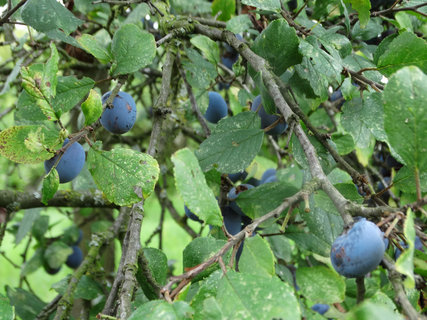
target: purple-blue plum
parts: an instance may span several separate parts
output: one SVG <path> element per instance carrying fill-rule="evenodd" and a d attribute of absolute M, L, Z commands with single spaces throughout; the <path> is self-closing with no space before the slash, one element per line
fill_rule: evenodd
<path fill-rule="evenodd" d="M 220 94 L 216 92 L 210 91 L 209 94 L 209 103 L 208 107 L 204 116 L 209 122 L 214 123 L 218 123 L 222 118 L 226 117 L 228 112 L 228 108 L 226 103 L 224 99 Z"/>
<path fill-rule="evenodd" d="M 255 177 L 251 177 L 248 181 L 247 179 L 247 184 L 249 184 L 255 187 L 260 185 L 260 183 L 261 185 L 260 180 L 256 179 Z"/>
<path fill-rule="evenodd" d="M 82 240 L 83 236 L 83 232 L 80 228 L 79 230 L 79 234 L 78 238 L 74 244 L 77 245 L 79 245 Z"/>
<path fill-rule="evenodd" d="M 316 304 L 311 307 L 311 309 L 316 312 L 317 312 L 322 315 L 323 315 L 329 310 L 330 306 L 326 304 Z"/>
<path fill-rule="evenodd" d="M 388 238 L 384 238 L 383 241 L 384 241 L 385 249 L 387 249 L 389 245 L 389 239 Z"/>
<path fill-rule="evenodd" d="M 272 182 L 273 182 L 277 181 L 276 174 L 276 169 L 272 168 L 268 169 L 263 173 L 263 174 L 261 178 L 260 183 L 261 184 Z"/>
<path fill-rule="evenodd" d="M 136 105 L 134 100 L 127 92 L 120 91 L 114 99 L 112 103 L 113 107 L 111 108 L 106 107 L 101 116 L 100 122 L 104 128 L 112 133 L 117 134 L 122 134 L 128 132 L 133 126 L 136 120 Z M 103 105 L 111 94 L 111 90 L 102 96 Z"/>
<path fill-rule="evenodd" d="M 232 235 L 236 235 L 238 233 L 242 230 L 242 216 L 235 212 L 231 207 L 232 206 L 225 206 L 221 208 L 221 210 L 224 220 L 224 225 L 228 233 Z M 238 262 L 242 253 L 244 243 L 242 242 L 238 249 L 236 253 L 236 262 L 238 265 Z"/>
<path fill-rule="evenodd" d="M 331 252 L 331 261 L 334 268 L 338 273 L 348 278 L 362 277 L 376 268 L 379 264 L 384 256 L 385 248 L 383 233 L 374 223 L 368 221 L 364 218 L 360 218 L 351 228 L 336 238 L 332 245 Z"/>
<path fill-rule="evenodd" d="M 82 146 L 78 142 L 74 142 L 64 153 L 60 159 L 56 168 L 59 176 L 59 182 L 64 183 L 68 182 L 74 179 L 81 171 L 84 165 L 85 161 L 85 152 Z M 58 159 L 59 155 L 57 155 L 52 158 L 44 162 L 45 172 L 48 173 L 52 168 Z M 70 141 L 67 137 L 62 145 L 64 146 Z"/>
<path fill-rule="evenodd" d="M 190 210 L 186 205 L 185 208 L 184 206 L 186 216 L 190 219 L 194 221 L 201 222 L 199 223 L 203 223 L 203 221 L 198 218 L 198 216 L 191 211 Z"/>
<path fill-rule="evenodd" d="M 281 117 L 274 115 L 269 114 L 264 110 L 264 106 L 262 104 L 262 100 L 260 95 L 254 98 L 251 108 L 251 111 L 256 112 L 256 110 L 261 119 L 261 128 L 263 129 L 268 127 L 271 125 Z M 279 122 L 275 127 L 266 132 L 267 134 L 272 135 L 280 135 L 286 130 L 287 126 L 286 122 Z"/>
<path fill-rule="evenodd" d="M 232 235 L 234 235 L 240 232 L 242 228 L 242 216 L 241 216 L 234 211 L 230 206 L 225 206 L 221 208 L 221 210 L 224 220 L 224 225 L 227 231 Z"/>
<path fill-rule="evenodd" d="M 241 193 L 247 190 L 254 188 L 254 186 L 249 184 L 241 184 L 240 186 L 234 187 L 228 192 L 227 197 L 230 202 L 230 207 L 237 213 L 242 216 L 244 216 L 245 215 L 235 201 L 239 195 Z"/>
<path fill-rule="evenodd" d="M 417 236 L 416 235 L 414 243 L 415 249 L 420 251 L 424 251 L 423 249 L 423 245 L 420 238 Z M 396 248 L 394 256 L 395 260 L 397 260 L 401 254 L 401 250 L 397 248 Z M 408 248 L 408 246 L 405 242 L 401 241 L 400 240 L 400 244 L 404 249 Z"/>
<path fill-rule="evenodd" d="M 331 95 L 329 99 L 332 102 L 334 102 L 338 100 L 342 100 L 341 101 L 337 106 L 339 108 L 344 104 L 345 100 L 344 101 L 342 93 L 340 89 L 336 89 Z"/>
<path fill-rule="evenodd" d="M 56 274 L 60 271 L 61 267 L 57 268 L 53 268 L 49 267 L 46 263 L 44 266 L 45 271 L 49 274 L 52 275 Z"/>
<path fill-rule="evenodd" d="M 83 260 L 83 254 L 81 250 L 78 246 L 72 246 L 73 252 L 67 257 L 66 264 L 69 267 L 74 269 L 78 268 L 81 263 Z"/>
<path fill-rule="evenodd" d="M 249 174 L 245 171 L 240 171 L 240 172 L 229 174 L 228 175 L 229 179 L 234 183 L 240 180 L 244 180 L 247 176 Z"/>

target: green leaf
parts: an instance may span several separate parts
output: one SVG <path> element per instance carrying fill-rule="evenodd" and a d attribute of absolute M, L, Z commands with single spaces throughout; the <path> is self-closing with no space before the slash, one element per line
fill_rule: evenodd
<path fill-rule="evenodd" d="M 73 249 L 69 246 L 61 241 L 55 241 L 45 250 L 44 255 L 44 260 L 46 261 L 50 268 L 55 269 L 56 269 L 62 266 L 66 261 L 69 255 L 73 253 Z"/>
<path fill-rule="evenodd" d="M 294 293 L 294 289 L 287 284 L 281 281 L 276 277 L 263 277 L 256 275 L 228 271 L 220 281 L 216 298 L 220 309 L 224 315 L 223 319 L 255 319 L 259 320 L 284 319 L 301 319 L 301 315 L 299 305 Z"/>
<path fill-rule="evenodd" d="M 274 224 L 268 227 L 269 228 L 264 229 L 263 234 L 277 234 L 277 235 L 265 237 L 269 243 L 274 255 L 277 259 L 281 259 L 287 262 L 287 263 L 291 262 L 292 256 L 292 246 L 288 238 L 286 238 L 284 234 L 280 234 L 280 228 L 278 224 Z M 278 273 L 277 269 L 276 271 L 277 275 Z"/>
<path fill-rule="evenodd" d="M 110 151 L 103 151 L 98 149 L 101 145 L 97 143 L 88 151 L 87 162 L 88 168 L 97 186 L 104 193 L 108 200 L 120 206 L 126 206 L 136 203 L 149 196 L 153 191 L 159 176 L 159 167 L 157 161 L 149 155 L 131 149 L 121 148 L 116 148 Z"/>
<path fill-rule="evenodd" d="M 104 64 L 108 63 L 113 59 L 109 51 L 100 43 L 99 42 L 97 38 L 91 35 L 87 34 L 83 34 L 83 35 L 77 38 L 76 38 L 81 47 L 87 52 L 94 56 L 97 59 L 102 63 Z"/>
<path fill-rule="evenodd" d="M 92 300 L 99 296 L 103 294 L 102 288 L 95 280 L 88 276 L 84 275 L 83 275 L 79 282 L 75 291 L 75 298 L 78 299 Z"/>
<path fill-rule="evenodd" d="M 175 320 L 192 319 L 193 309 L 185 302 L 181 301 L 177 301 L 173 303 L 170 303 L 163 300 L 156 300 L 145 303 L 134 311 L 127 320 L 138 320 L 142 319 L 147 320 L 156 320 L 160 318 L 170 320 Z"/>
<path fill-rule="evenodd" d="M 193 152 L 187 148 L 177 151 L 172 157 L 172 161 L 174 164 L 174 174 L 176 186 L 182 197 L 186 206 L 200 218 L 208 224 L 216 226 L 222 226 L 222 215 L 216 199 L 212 191 L 207 185 L 205 177 L 200 169 L 198 161 Z"/>
<path fill-rule="evenodd" d="M 97 297 L 102 294 L 102 289 L 100 285 L 89 276 L 83 275 L 80 279 L 78 283 L 74 293 L 76 299 L 80 299 L 91 300 Z M 71 275 L 69 275 L 58 282 L 53 284 L 52 288 L 60 294 L 63 295 L 66 293 L 68 285 L 69 284 Z"/>
<path fill-rule="evenodd" d="M 313 36 L 310 36 L 301 41 L 299 45 L 299 52 L 303 55 L 302 63 L 295 67 L 298 74 L 302 79 L 306 79 L 309 81 L 314 93 L 323 99 L 327 100 L 328 96 L 327 89 L 330 83 L 340 83 L 342 67 L 342 61 L 338 51 L 332 49 L 332 55 L 321 49 L 317 39 Z"/>
<path fill-rule="evenodd" d="M 280 0 L 243 0 L 241 4 L 245 4 L 249 6 L 253 6 L 259 9 L 274 11 L 280 11 L 281 7 L 280 2 Z"/>
<path fill-rule="evenodd" d="M 421 69 L 425 73 L 427 73 L 427 44 L 425 40 L 416 36 L 416 35 L 410 32 L 403 32 L 390 43 L 387 49 L 378 59 L 378 68 L 384 75 L 389 76 L 398 70 L 406 66 L 416 66 Z"/>
<path fill-rule="evenodd" d="M 427 115 L 426 111 L 427 91 L 427 77 L 421 70 L 416 67 L 405 67 L 394 74 L 389 80 L 384 90 L 383 96 L 384 106 L 384 126 L 391 146 L 401 157 L 407 166 L 417 169 L 421 172 L 427 170 L 427 158 L 425 155 L 427 151 L 427 146 L 424 139 L 427 135 Z"/>
<path fill-rule="evenodd" d="M 31 229 L 36 219 L 39 217 L 41 209 L 37 208 L 32 208 L 34 209 L 29 209 L 25 211 L 25 214 L 19 225 L 18 231 L 15 237 L 15 244 L 18 245 Z"/>
<path fill-rule="evenodd" d="M 371 139 L 372 135 L 371 130 L 371 125 L 377 126 L 378 121 L 382 119 L 382 113 L 377 111 L 382 111 L 379 109 L 371 109 L 364 105 L 363 100 L 359 97 L 358 97 L 346 102 L 342 109 L 343 113 L 341 119 L 341 123 L 343 127 L 353 138 L 354 143 L 361 148 L 365 148 L 369 146 Z M 380 118 L 375 118 L 378 114 Z"/>
<path fill-rule="evenodd" d="M 242 254 L 239 261 L 239 271 L 245 273 L 256 274 L 260 276 L 275 276 L 274 257 L 270 247 L 267 241 L 263 238 L 258 235 L 254 235 L 256 236 L 245 239 Z"/>
<path fill-rule="evenodd" d="M 286 230 L 286 237 L 294 241 L 297 247 L 304 250 L 308 250 L 315 253 L 325 257 L 329 256 L 330 252 L 330 243 L 314 234 L 309 230 L 300 226 L 289 225 Z"/>
<path fill-rule="evenodd" d="M 299 39 L 294 28 L 290 27 L 284 19 L 279 19 L 270 23 L 266 29 L 256 38 L 251 48 L 254 52 L 267 60 L 272 68 L 276 75 L 280 76 L 289 67 L 301 62 L 302 57 L 298 50 Z M 286 42 L 282 40 L 286 38 Z"/>
<path fill-rule="evenodd" d="M 235 1 L 233 0 L 214 0 L 212 4 L 212 15 L 214 16 L 219 12 L 221 12 L 217 19 L 221 21 L 227 21 L 231 18 L 235 11 Z"/>
<path fill-rule="evenodd" d="M 45 97 L 49 97 L 49 101 L 51 97 L 55 97 L 56 93 L 57 81 L 57 77 L 59 57 L 58 52 L 54 43 L 52 42 L 50 46 L 51 50 L 51 55 L 44 67 L 44 69 L 41 84 L 41 88 L 43 92 Z"/>
<path fill-rule="evenodd" d="M 194 319 L 201 319 L 201 314 L 205 306 L 205 300 L 211 297 L 215 298 L 219 282 L 223 274 L 222 270 L 217 270 L 211 274 L 205 279 L 200 282 L 195 283 L 197 284 L 201 283 L 199 289 L 192 299 L 191 301 L 191 305 L 195 312 Z"/>
<path fill-rule="evenodd" d="M 303 295 L 310 300 L 319 303 L 330 304 L 343 301 L 345 297 L 345 292 L 346 288 L 344 279 L 331 269 L 323 266 L 314 266 L 312 267 L 299 267 L 296 271 L 296 279 L 297 283 L 300 288 Z"/>
<path fill-rule="evenodd" d="M 369 320 L 373 319 L 380 320 L 400 320 L 404 319 L 402 316 L 394 312 L 394 310 L 388 306 L 379 303 L 375 303 L 369 300 L 365 300 L 362 304 L 359 305 L 354 309 L 349 312 L 346 319 L 351 320 Z"/>
<path fill-rule="evenodd" d="M 85 117 L 85 126 L 89 125 L 93 123 L 98 120 L 101 115 L 103 110 L 101 97 L 99 93 L 91 88 L 88 98 L 82 103 L 81 107 Z"/>
<path fill-rule="evenodd" d="M 111 71 L 113 76 L 135 72 L 151 63 L 155 56 L 156 52 L 156 45 L 154 37 L 152 34 L 142 30 L 134 24 L 128 24 L 122 26 L 114 35 L 112 43 L 112 52 L 114 59 L 114 64 Z"/>
<path fill-rule="evenodd" d="M 330 54 L 337 50 L 342 58 L 343 58 L 351 54 L 352 50 L 352 45 L 350 41 L 347 37 L 337 32 L 343 27 L 332 27 L 328 29 L 324 29 L 319 24 L 313 31 L 317 38 L 320 42 Z"/>
<path fill-rule="evenodd" d="M 44 236 L 47 231 L 49 227 L 49 216 L 43 215 L 44 216 L 39 216 L 35 221 L 32 228 L 32 234 L 35 238 L 41 242 L 41 241 L 44 237 Z"/>
<path fill-rule="evenodd" d="M 393 183 L 395 187 L 403 192 L 416 194 L 416 184 L 415 171 L 407 166 L 403 166 L 396 174 L 393 178 Z M 427 192 L 427 171 L 419 172 L 420 180 L 420 188 L 422 192 Z"/>
<path fill-rule="evenodd" d="M 325 247 L 327 253 L 323 250 L 317 253 L 328 257 L 330 248 L 335 238 L 339 236 L 343 228 L 343 222 L 341 217 L 334 206 L 332 202 L 323 191 L 317 191 L 314 195 L 309 197 L 310 212 L 304 212 L 303 210 L 302 216 L 311 234 L 321 240 Z M 357 194 L 356 188 L 353 184 L 352 187 Z M 359 196 L 359 199 L 364 199 Z"/>
<path fill-rule="evenodd" d="M 148 268 L 152 276 L 156 282 L 160 285 L 164 285 L 166 281 L 168 270 L 167 256 L 160 250 L 155 248 L 144 248 L 143 253 L 148 263 Z M 158 298 L 154 290 L 147 280 L 147 279 L 142 270 L 143 266 L 139 266 L 137 272 L 136 277 L 146 297 L 153 300 Z"/>
<path fill-rule="evenodd" d="M 355 149 L 355 144 L 351 135 L 349 134 L 333 133 L 331 137 L 332 137 L 332 141 L 334 142 L 337 147 L 337 150 L 340 155 L 345 155 L 351 152 Z"/>
<path fill-rule="evenodd" d="M 183 252 L 183 261 L 184 271 L 187 271 L 196 266 L 202 263 L 211 257 L 216 253 L 226 244 L 226 240 L 221 240 L 210 237 L 201 237 L 195 239 L 189 244 L 186 247 Z M 219 264 L 215 263 L 199 274 L 193 279 L 193 283 L 206 277 L 214 271 L 219 268 Z"/>
<path fill-rule="evenodd" d="M 258 218 L 277 208 L 284 200 L 286 198 L 296 193 L 299 189 L 292 185 L 292 182 L 284 181 L 263 184 L 255 188 L 242 192 L 236 200 L 238 205 L 247 216 L 253 219 Z M 266 197 L 267 193 L 269 197 Z"/>
<path fill-rule="evenodd" d="M 83 22 L 83 21 L 77 18 L 68 10 L 62 5 L 55 0 L 28 0 L 21 10 L 21 16 L 24 22 L 40 32 L 59 31 L 68 35 L 69 34 L 77 29 Z"/>
<path fill-rule="evenodd" d="M 352 6 L 352 8 L 358 12 L 360 24 L 361 28 L 365 28 L 369 21 L 370 17 L 370 12 L 371 4 L 369 0 L 350 0 L 350 2 Z"/>
<path fill-rule="evenodd" d="M 140 24 L 142 19 L 145 19 L 146 16 L 150 14 L 150 8 L 147 3 L 141 3 L 132 8 L 132 10 L 127 16 L 123 24 L 129 24 L 133 23 L 134 24 Z"/>
<path fill-rule="evenodd" d="M 397 271 L 407 276 L 404 282 L 406 287 L 411 289 L 415 287 L 414 272 L 414 260 L 413 262 L 415 247 L 414 243 L 415 239 L 414 215 L 411 209 L 408 209 L 404 225 L 404 233 L 408 247 L 407 249 L 403 251 L 397 260 L 395 265 Z"/>
<path fill-rule="evenodd" d="M 54 167 L 52 171 L 51 169 L 48 174 L 44 177 L 43 181 L 42 192 L 42 197 L 41 202 L 46 205 L 47 205 L 49 200 L 52 199 L 58 189 L 59 185 L 59 176 L 57 171 Z"/>
<path fill-rule="evenodd" d="M 46 304 L 38 298 L 38 297 L 31 293 L 23 289 L 19 288 L 13 289 L 6 285 L 6 292 L 11 304 L 15 309 L 16 314 L 22 319 L 35 319 L 36 317 L 41 311 Z"/>
<path fill-rule="evenodd" d="M 8 159 L 18 163 L 37 163 L 51 158 L 55 154 L 47 150 L 53 150 L 58 143 L 59 132 L 50 130 L 43 126 L 31 125 L 27 126 L 14 126 L 0 132 L 0 154 Z M 41 140 L 37 142 L 44 147 L 36 150 L 39 151 L 33 151 L 28 148 L 26 142 L 29 137 L 37 132 L 40 132 L 37 135 Z"/>
<path fill-rule="evenodd" d="M 46 84 L 43 80 L 44 75 L 45 71 L 45 66 L 41 64 L 34 64 L 28 67 L 24 67 L 21 69 L 22 83 L 23 88 L 33 97 L 36 98 L 35 102 L 48 120 L 54 121 L 58 120 L 58 116 L 56 115 L 51 103 L 52 98 L 50 94 L 50 90 Z"/>
<path fill-rule="evenodd" d="M 190 39 L 191 43 L 200 50 L 201 50 L 204 55 L 207 59 L 209 61 L 215 64 L 216 64 L 220 61 L 219 50 L 218 44 L 214 41 L 207 37 L 203 35 L 198 35 Z"/>
<path fill-rule="evenodd" d="M 23 264 L 22 267 L 20 277 L 25 277 L 30 274 L 36 271 L 42 266 L 44 262 L 43 255 L 43 250 L 42 248 L 38 248 L 34 253 L 32 257 Z"/>
<path fill-rule="evenodd" d="M 214 65 L 208 61 L 206 61 L 196 50 L 189 48 L 191 49 L 186 49 L 186 54 L 189 59 L 183 59 L 182 64 L 186 73 L 186 77 L 189 83 L 193 87 L 206 89 L 214 81 L 218 74 L 216 69 Z"/>
<path fill-rule="evenodd" d="M 320 143 L 317 139 L 310 135 L 307 135 L 310 141 L 317 151 L 317 155 L 319 159 L 323 169 L 327 175 L 328 173 L 334 169 L 336 165 L 335 160 L 331 156 L 324 146 L 320 144 Z M 305 169 L 309 169 L 309 164 L 303 149 L 298 139 L 293 134 L 292 141 L 292 147 L 293 155 L 296 161 L 301 167 Z M 331 141 L 328 142 L 333 145 L 331 146 L 335 147 Z"/>
<path fill-rule="evenodd" d="M 3 320 L 11 320 L 15 319 L 15 311 L 13 307 L 11 305 L 8 298 L 0 294 L 0 319 Z"/>
<path fill-rule="evenodd" d="M 241 171 L 248 167 L 258 152 L 261 146 L 263 137 L 263 132 L 260 128 L 260 119 L 256 113 L 252 112 L 244 112 L 232 117 L 222 119 L 215 128 L 212 133 L 200 146 L 196 153 L 203 171 L 208 171 L 213 168 L 223 173 L 231 173 Z"/>
<path fill-rule="evenodd" d="M 345 67 L 352 70 L 360 70 L 366 68 L 376 68 L 376 65 L 374 64 L 369 60 L 357 54 L 353 53 L 347 56 L 346 56 L 343 62 L 344 67 Z M 369 79 L 376 82 L 381 82 L 383 76 L 380 72 L 375 70 L 371 71 L 367 70 L 369 71 L 363 72 L 364 76 Z"/>
<path fill-rule="evenodd" d="M 396 20 L 399 24 L 400 28 L 398 29 L 402 30 L 405 30 L 413 33 L 414 32 L 411 20 L 410 15 L 404 12 L 397 12 L 394 16 Z"/>
<path fill-rule="evenodd" d="M 20 94 L 18 98 L 17 104 L 17 108 L 14 115 L 15 123 L 19 125 L 26 124 L 45 124 L 49 121 L 46 116 L 38 106 L 37 103 L 37 99 L 31 95 L 24 89 Z"/>
<path fill-rule="evenodd" d="M 58 81 L 56 97 L 53 99 L 52 104 L 55 110 L 56 114 L 60 116 L 70 110 L 81 100 L 82 100 L 94 85 L 95 83 L 91 78 L 85 77 L 78 79 L 73 76 L 68 76 L 64 77 L 58 77 Z"/>
<path fill-rule="evenodd" d="M 252 26 L 252 23 L 248 15 L 244 14 L 245 15 L 239 15 L 228 20 L 227 24 L 226 29 L 236 34 L 239 33 L 239 34 L 249 30 Z"/>

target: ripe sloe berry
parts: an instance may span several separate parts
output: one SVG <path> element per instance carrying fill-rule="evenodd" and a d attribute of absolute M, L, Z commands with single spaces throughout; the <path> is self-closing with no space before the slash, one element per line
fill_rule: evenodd
<path fill-rule="evenodd" d="M 120 91 L 114 99 L 112 103 L 113 107 L 111 108 L 106 108 L 102 114 L 100 121 L 104 128 L 112 133 L 117 134 L 122 134 L 128 132 L 133 126 L 136 120 L 136 105 L 134 100 L 127 92 Z M 103 105 L 111 94 L 111 90 L 102 96 Z"/>
<path fill-rule="evenodd" d="M 70 181 L 74 179 L 79 174 L 83 167 L 85 162 L 85 153 L 83 148 L 78 142 L 74 142 L 64 153 L 61 158 L 56 168 L 59 178 L 60 183 L 65 183 Z M 56 162 L 59 155 L 57 155 L 52 158 L 44 162 L 45 172 L 48 173 Z M 70 141 L 67 137 L 62 145 L 64 146 Z"/>

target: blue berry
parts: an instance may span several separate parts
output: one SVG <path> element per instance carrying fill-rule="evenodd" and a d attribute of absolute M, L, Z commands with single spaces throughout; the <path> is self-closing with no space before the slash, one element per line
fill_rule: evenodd
<path fill-rule="evenodd" d="M 66 261 L 66 265 L 71 268 L 75 269 L 79 267 L 79 266 L 83 260 L 83 254 L 81 250 L 78 246 L 72 246 L 71 248 L 73 249 L 73 253 L 68 256 Z"/>
<path fill-rule="evenodd" d="M 331 252 L 331 261 L 334 268 L 338 273 L 348 278 L 361 277 L 374 270 L 379 264 L 384 256 L 385 246 L 383 234 L 379 228 L 373 223 L 362 217 L 347 231 L 335 239 L 332 245 Z"/>
<path fill-rule="evenodd" d="M 74 142 L 64 153 L 61 158 L 56 168 L 59 178 L 60 183 L 65 183 L 70 181 L 74 179 L 79 174 L 83 167 L 85 162 L 85 153 L 83 148 L 78 142 Z M 48 173 L 56 162 L 59 155 L 57 155 L 52 158 L 44 162 L 45 172 Z M 67 137 L 62 145 L 64 146 L 70 141 Z"/>
<path fill-rule="evenodd" d="M 204 116 L 209 122 L 214 123 L 218 123 L 222 118 L 226 117 L 228 112 L 228 108 L 226 103 L 222 96 L 219 93 L 211 91 L 209 93 L 209 103 L 208 107 Z"/>
<path fill-rule="evenodd" d="M 120 91 L 114 99 L 112 103 L 113 107 L 111 108 L 106 108 L 102 114 L 100 121 L 104 128 L 112 133 L 117 134 L 122 134 L 128 132 L 133 126 L 136 120 L 136 105 L 134 100 L 127 92 Z M 111 90 L 102 96 L 103 105 L 111 94 Z"/>
<path fill-rule="evenodd" d="M 258 112 L 257 112 L 261 119 L 261 128 L 263 129 L 268 127 L 271 125 L 280 118 L 279 116 L 275 115 L 267 114 L 262 104 L 261 96 L 259 94 L 253 101 L 251 108 L 251 111 L 256 112 L 258 108 Z M 280 135 L 286 130 L 287 126 L 286 122 L 280 122 L 273 128 L 266 132 L 267 134 L 272 135 Z"/>

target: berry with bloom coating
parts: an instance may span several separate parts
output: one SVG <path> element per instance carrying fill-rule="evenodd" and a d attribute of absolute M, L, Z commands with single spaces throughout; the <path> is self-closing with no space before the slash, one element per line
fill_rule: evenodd
<path fill-rule="evenodd" d="M 256 110 L 261 119 L 261 128 L 263 129 L 268 127 L 271 125 L 280 118 L 280 117 L 276 115 L 268 114 L 264 109 L 264 105 L 263 107 L 261 97 L 259 94 L 253 101 L 251 108 L 251 111 L 256 112 Z M 279 122 L 275 127 L 271 129 L 267 132 L 266 133 L 270 135 L 280 135 L 286 130 L 287 126 L 286 122 Z"/>
<path fill-rule="evenodd" d="M 85 153 L 83 148 L 78 142 L 74 142 L 64 153 L 60 159 L 56 169 L 58 173 L 60 183 L 65 183 L 70 181 L 74 179 L 79 174 L 83 167 L 85 162 Z M 57 155 L 52 158 L 44 162 L 45 170 L 47 174 L 49 172 L 56 162 L 59 155 Z M 67 137 L 62 145 L 64 146 L 70 141 Z"/>
<path fill-rule="evenodd" d="M 219 93 L 211 91 L 209 93 L 209 103 L 208 107 L 204 116 L 209 122 L 213 123 L 217 123 L 223 118 L 227 116 L 228 108 L 226 103 L 222 96 Z"/>
<path fill-rule="evenodd" d="M 136 105 L 134 100 L 127 92 L 120 91 L 114 99 L 112 103 L 113 107 L 111 108 L 106 108 L 103 112 L 101 116 L 100 122 L 104 128 L 112 133 L 117 134 L 122 134 L 128 132 L 133 126 L 136 120 Z M 103 105 L 111 94 L 111 90 L 102 96 Z"/>
<path fill-rule="evenodd" d="M 383 233 L 375 224 L 362 217 L 348 230 L 335 239 L 332 245 L 331 252 L 331 261 L 334 268 L 338 273 L 348 278 L 361 277 L 374 270 L 379 264 L 384 256 L 385 248 Z"/>

